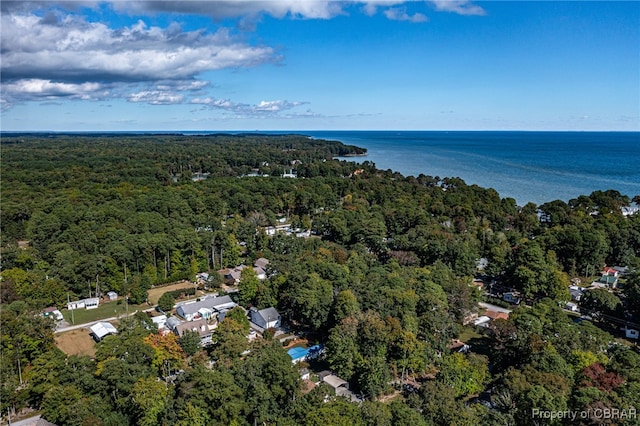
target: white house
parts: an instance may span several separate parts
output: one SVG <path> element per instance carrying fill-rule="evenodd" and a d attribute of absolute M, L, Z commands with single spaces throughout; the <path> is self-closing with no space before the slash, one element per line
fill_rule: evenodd
<path fill-rule="evenodd" d="M 625 327 L 625 334 L 626 338 L 632 339 L 636 339 L 636 340 L 640 338 L 640 333 L 638 330 L 634 329 L 630 329 Z"/>
<path fill-rule="evenodd" d="M 69 310 L 80 309 L 84 308 L 85 309 L 96 309 L 99 305 L 99 298 L 95 297 L 96 298 L 88 298 L 70 302 L 67 303 L 67 309 Z"/>
<path fill-rule="evenodd" d="M 255 324 L 264 329 L 272 328 L 276 328 L 280 327 L 281 323 L 281 319 L 280 315 L 275 308 L 271 307 L 259 311 L 255 308 L 251 308 L 250 313 L 251 321 Z"/>

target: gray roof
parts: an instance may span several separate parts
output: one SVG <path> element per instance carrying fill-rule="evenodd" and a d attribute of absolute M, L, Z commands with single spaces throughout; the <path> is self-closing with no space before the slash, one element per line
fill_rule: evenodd
<path fill-rule="evenodd" d="M 203 319 L 199 319 L 194 321 L 183 323 L 177 325 L 174 330 L 181 338 L 185 332 L 185 331 L 189 330 L 198 332 L 201 337 L 205 335 L 211 334 L 211 331 L 210 331 L 206 321 Z"/>
<path fill-rule="evenodd" d="M 348 382 L 335 375 L 332 374 L 325 377 L 322 380 L 330 386 L 335 389 L 336 389 L 342 386 L 348 385 Z"/>
<path fill-rule="evenodd" d="M 234 301 L 228 296 L 222 296 L 220 297 L 209 297 L 196 302 L 188 302 L 183 304 L 178 307 L 184 314 L 193 314 L 197 313 L 200 309 L 205 308 L 209 308 L 215 310 L 227 309 L 236 305 Z"/>
<path fill-rule="evenodd" d="M 269 260 L 265 258 L 259 258 L 254 262 L 254 266 L 257 267 L 259 267 L 265 269 L 268 264 L 269 264 Z"/>
<path fill-rule="evenodd" d="M 179 324 L 182 322 L 177 318 L 175 317 L 169 317 L 168 319 L 167 317 L 166 324 L 165 322 L 166 327 L 172 330 Z"/>
<path fill-rule="evenodd" d="M 274 307 L 270 307 L 262 310 L 258 311 L 258 314 L 267 322 L 273 321 L 279 318 L 279 314 L 275 308 Z"/>

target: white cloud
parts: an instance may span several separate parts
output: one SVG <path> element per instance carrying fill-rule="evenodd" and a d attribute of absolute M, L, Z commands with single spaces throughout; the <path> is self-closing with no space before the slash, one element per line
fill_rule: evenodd
<path fill-rule="evenodd" d="M 99 100 L 104 99 L 110 96 L 110 91 L 109 86 L 95 82 L 74 83 L 56 82 L 46 79 L 37 79 L 20 79 L 8 82 L 2 85 L 2 89 L 3 107 L 10 107 L 18 101 L 35 101 L 50 100 L 59 98 L 63 98 L 85 100 Z"/>
<path fill-rule="evenodd" d="M 126 10 L 134 13 L 147 12 L 161 12 L 193 14 L 209 16 L 215 19 L 221 19 L 243 17 L 252 17 L 256 18 L 264 14 L 279 18 L 289 17 L 307 19 L 329 19 L 346 13 L 346 9 L 351 5 L 362 5 L 362 11 L 369 16 L 375 15 L 380 8 L 409 3 L 421 3 L 417 1 L 395 0 L 363 0 L 341 1 L 319 0 L 229 0 L 163 1 L 148 0 L 144 1 L 130 1 L 121 0 L 112 2 L 117 10 Z M 438 11 L 452 12 L 464 15 L 484 15 L 484 10 L 469 0 L 428 0 L 433 3 Z M 391 19 L 397 19 L 393 14 Z M 402 19 L 415 22 L 411 19 Z M 424 22 L 418 17 L 419 22 Z"/>
<path fill-rule="evenodd" d="M 267 14 L 277 18 L 289 17 L 307 19 L 329 19 L 343 13 L 343 2 L 320 0 L 257 0 L 219 0 L 211 1 L 207 0 L 185 1 L 152 1 L 112 1 L 116 10 L 127 11 L 135 13 L 146 12 L 162 12 L 192 14 L 209 16 L 215 19 L 221 19 L 243 17 L 258 17 L 263 14 Z"/>
<path fill-rule="evenodd" d="M 421 13 L 417 13 L 410 15 L 407 13 L 406 8 L 394 7 L 396 8 L 389 8 L 383 12 L 386 17 L 391 20 L 402 21 L 407 21 L 417 23 L 427 22 L 428 20 L 427 16 Z"/>
<path fill-rule="evenodd" d="M 216 99 L 209 97 L 204 98 L 195 98 L 189 101 L 192 104 L 201 105 L 213 109 L 219 109 L 236 114 L 238 116 L 246 117 L 273 116 L 292 109 L 299 106 L 307 104 L 306 102 L 281 100 L 265 101 L 261 101 L 257 104 L 236 103 L 228 99 Z"/>
<path fill-rule="evenodd" d="M 148 103 L 152 105 L 170 105 L 182 103 L 184 100 L 184 95 L 167 91 L 157 90 L 148 90 L 130 94 L 128 98 L 128 102 L 139 103 Z"/>
<path fill-rule="evenodd" d="M 235 40 L 225 28 L 213 34 L 197 31 L 184 32 L 176 24 L 166 28 L 148 27 L 142 20 L 132 26 L 116 30 L 98 22 L 88 22 L 81 18 L 66 16 L 60 21 L 60 25 L 51 25 L 34 15 L 2 15 L 2 67 L 3 79 L 19 77 L 26 78 L 48 78 L 56 80 L 71 80 L 82 77 L 88 81 L 104 80 L 139 81 L 162 79 L 189 79 L 204 71 L 238 67 L 246 67 L 279 60 L 272 48 L 263 46 L 251 46 Z"/>
<path fill-rule="evenodd" d="M 486 15 L 486 11 L 481 7 L 475 4 L 468 0 L 431 0 L 437 11 L 451 12 L 456 13 L 462 15 L 476 15 L 481 16 Z"/>

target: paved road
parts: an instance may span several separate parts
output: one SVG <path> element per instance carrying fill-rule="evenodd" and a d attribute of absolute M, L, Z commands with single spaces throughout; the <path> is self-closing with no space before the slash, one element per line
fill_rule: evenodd
<path fill-rule="evenodd" d="M 513 310 L 487 303 L 481 302 L 479 302 L 478 305 L 483 308 L 496 312 L 500 312 L 509 313 Z"/>
<path fill-rule="evenodd" d="M 23 420 L 15 421 L 11 421 L 11 426 L 35 426 L 41 417 L 40 415 L 37 415 Z M 4 418 L 0 424 L 4 425 L 8 425 L 9 423 L 8 424 Z"/>
<path fill-rule="evenodd" d="M 107 322 L 111 321 L 118 320 L 127 316 L 131 316 L 137 313 L 137 310 L 127 315 L 123 315 L 115 317 L 111 317 L 97 320 L 89 322 L 83 324 L 79 324 L 57 328 L 53 333 L 62 333 L 74 330 L 83 328 L 87 328 L 99 322 Z M 150 312 L 155 310 L 155 308 L 144 309 L 143 312 Z"/>

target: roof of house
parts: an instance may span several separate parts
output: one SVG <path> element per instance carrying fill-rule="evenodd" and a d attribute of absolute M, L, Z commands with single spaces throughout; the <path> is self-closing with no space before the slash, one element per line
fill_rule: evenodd
<path fill-rule="evenodd" d="M 264 309 L 257 312 L 265 321 L 265 322 L 269 322 L 277 320 L 280 316 L 277 310 L 273 307 L 269 307 Z"/>
<path fill-rule="evenodd" d="M 99 340 L 106 336 L 110 334 L 117 334 L 117 329 L 111 324 L 107 322 L 99 322 L 89 327 L 91 331 Z"/>
<path fill-rule="evenodd" d="M 509 313 L 505 312 L 498 312 L 490 310 L 487 310 L 484 315 L 488 317 L 493 320 L 500 319 L 508 320 L 509 318 Z"/>
<path fill-rule="evenodd" d="M 175 331 L 179 336 L 183 336 L 184 332 L 188 330 L 198 332 L 200 336 L 211 334 L 211 332 L 205 320 L 203 319 L 199 319 L 194 321 L 189 322 L 181 323 L 175 326 Z"/>
<path fill-rule="evenodd" d="M 617 282 L 617 277 L 616 277 L 612 275 L 604 275 L 597 281 L 608 284 L 613 284 Z"/>
<path fill-rule="evenodd" d="M 151 318 L 152 322 L 159 326 L 162 325 L 163 325 L 163 327 L 167 320 L 167 316 L 165 315 L 160 315 Z"/>
<path fill-rule="evenodd" d="M 348 382 L 335 375 L 331 374 L 332 375 L 324 376 L 323 381 L 333 388 L 336 389 L 339 387 L 344 386 L 348 384 Z"/>
<path fill-rule="evenodd" d="M 177 325 L 181 323 L 181 322 L 178 318 L 174 317 L 170 317 L 168 318 L 167 318 L 165 323 L 166 327 L 170 329 L 174 329 Z"/>
<path fill-rule="evenodd" d="M 269 260 L 265 258 L 259 258 L 254 262 L 254 266 L 257 267 L 265 269 L 264 268 L 269 264 Z"/>
<path fill-rule="evenodd" d="M 236 305 L 234 301 L 228 296 L 221 296 L 219 297 L 211 297 L 205 298 L 195 302 L 188 302 L 181 304 L 178 308 L 185 314 L 189 314 L 193 315 L 203 308 L 207 308 L 215 310 L 227 309 Z"/>

